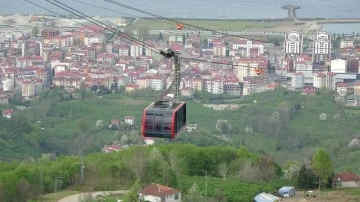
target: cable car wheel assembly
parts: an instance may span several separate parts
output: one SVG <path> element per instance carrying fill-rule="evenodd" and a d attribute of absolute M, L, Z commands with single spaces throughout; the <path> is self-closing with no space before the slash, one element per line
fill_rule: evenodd
<path fill-rule="evenodd" d="M 186 124 L 186 102 L 182 101 L 178 101 L 179 96 L 180 76 L 180 59 L 179 61 L 180 52 L 176 51 L 175 52 L 170 49 L 166 51 L 161 51 L 160 54 L 167 58 L 174 58 L 175 67 L 174 72 L 174 78 L 170 86 L 163 92 L 159 94 L 154 97 L 154 101 L 144 110 L 142 120 L 142 137 L 168 138 L 174 139 L 176 135 Z M 171 97 L 166 96 L 173 91 L 175 96 Z"/>

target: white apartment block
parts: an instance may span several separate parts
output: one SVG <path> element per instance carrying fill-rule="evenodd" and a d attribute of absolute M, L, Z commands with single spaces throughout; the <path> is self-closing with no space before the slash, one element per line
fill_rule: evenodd
<path fill-rule="evenodd" d="M 327 72 L 329 73 L 320 73 L 314 74 L 314 78 L 313 85 L 315 88 L 327 88 L 335 90 L 336 84 L 336 74 L 332 72 Z"/>
<path fill-rule="evenodd" d="M 343 39 L 345 40 L 341 40 L 340 44 L 340 48 L 342 48 L 353 47 L 354 45 L 354 43 L 355 41 L 351 39 Z"/>
<path fill-rule="evenodd" d="M 131 44 L 130 52 L 130 56 L 133 57 L 143 56 L 142 55 L 143 47 L 137 44 Z"/>
<path fill-rule="evenodd" d="M 250 55 L 250 50 L 253 48 L 258 48 L 258 55 L 260 55 L 264 54 L 264 44 L 265 43 L 256 41 L 248 40 L 238 40 L 240 41 L 236 41 L 232 43 L 231 42 L 232 50 L 238 50 L 244 48 L 246 51 L 246 56 L 249 57 Z"/>
<path fill-rule="evenodd" d="M 298 54 L 302 54 L 303 52 L 303 36 L 301 32 L 296 30 L 292 30 L 285 34 L 284 44 L 284 48 L 285 56 L 288 57 L 294 57 Z"/>
<path fill-rule="evenodd" d="M 325 63 L 326 59 L 332 58 L 331 57 L 331 34 L 326 31 L 318 31 L 314 37 L 313 46 L 312 50 L 313 49 L 312 53 L 313 57 L 313 62 L 316 63 Z"/>
<path fill-rule="evenodd" d="M 292 79 L 292 87 L 295 89 L 301 89 L 303 88 L 305 84 L 305 80 L 304 75 L 303 73 L 294 73 Z"/>
<path fill-rule="evenodd" d="M 86 46 L 90 46 L 94 43 L 103 43 L 104 36 L 100 35 L 93 35 L 89 36 L 85 36 L 84 39 L 84 45 Z"/>
<path fill-rule="evenodd" d="M 346 96 L 348 87 L 350 85 L 347 83 L 337 83 L 336 85 L 336 89 L 337 93 L 341 96 Z"/>

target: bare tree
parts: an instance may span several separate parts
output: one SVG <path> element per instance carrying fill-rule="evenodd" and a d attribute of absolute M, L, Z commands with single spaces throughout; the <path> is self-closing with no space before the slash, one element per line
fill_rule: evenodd
<path fill-rule="evenodd" d="M 168 158 L 170 166 L 172 170 L 173 171 L 177 174 L 175 175 L 179 175 L 178 169 L 178 165 L 177 160 L 178 162 L 178 156 L 177 156 L 175 151 L 173 150 L 168 153 Z"/>
<path fill-rule="evenodd" d="M 221 175 L 225 181 L 228 170 L 228 167 L 226 163 L 225 162 L 221 162 L 223 163 L 220 163 L 218 171 L 219 171 L 219 175 Z"/>
<path fill-rule="evenodd" d="M 17 193 L 18 193 L 17 195 L 18 201 L 27 201 L 27 200 L 29 197 L 30 186 L 28 182 L 24 179 L 22 177 L 22 180 L 21 178 L 17 184 Z"/>
<path fill-rule="evenodd" d="M 141 179 L 142 175 L 143 175 L 147 158 L 147 157 L 142 147 L 136 147 L 134 151 L 132 156 L 131 157 L 128 162 L 130 166 L 134 169 L 136 175 L 136 179 Z"/>
<path fill-rule="evenodd" d="M 270 156 L 268 155 L 261 155 L 258 161 L 259 175 L 263 181 L 268 181 L 272 178 L 274 177 L 275 173 L 274 164 Z"/>

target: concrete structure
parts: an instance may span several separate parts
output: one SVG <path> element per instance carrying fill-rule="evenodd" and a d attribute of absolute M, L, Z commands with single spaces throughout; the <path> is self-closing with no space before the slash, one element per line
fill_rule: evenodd
<path fill-rule="evenodd" d="M 292 79 L 292 87 L 295 89 L 302 89 L 304 87 L 305 83 L 305 78 L 303 73 L 294 73 Z"/>
<path fill-rule="evenodd" d="M 332 58 L 331 57 L 331 34 L 326 31 L 318 31 L 314 37 L 313 46 L 312 51 L 313 63 L 325 63 L 326 59 Z"/>
<path fill-rule="evenodd" d="M 314 79 L 313 86 L 316 88 L 327 88 L 335 90 L 336 84 L 336 77 L 335 79 L 336 74 L 332 72 L 327 72 L 329 73 L 320 73 L 314 74 Z"/>
<path fill-rule="evenodd" d="M 342 48 L 353 47 L 354 45 L 355 40 L 351 39 L 344 39 L 342 40 L 341 40 L 340 44 L 340 48 Z"/>
<path fill-rule="evenodd" d="M 295 10 L 298 9 L 302 8 L 300 6 L 290 5 L 286 5 L 281 8 L 289 10 L 288 11 L 288 18 L 296 18 L 296 14 Z"/>
<path fill-rule="evenodd" d="M 177 190 L 173 188 L 153 183 L 152 183 L 141 190 L 140 195 L 140 197 L 144 199 L 144 201 L 155 202 L 180 202 L 181 200 L 181 191 Z"/>
<path fill-rule="evenodd" d="M 331 71 L 335 73 L 345 73 L 347 72 L 348 62 L 347 60 L 341 59 L 334 59 L 336 60 L 331 60 L 330 67 L 331 65 Z"/>
<path fill-rule="evenodd" d="M 279 195 L 280 194 L 284 197 L 294 197 L 295 195 L 295 188 L 290 186 L 286 186 L 282 187 L 279 191 Z"/>
<path fill-rule="evenodd" d="M 295 58 L 296 55 L 304 53 L 303 52 L 303 35 L 300 31 L 294 30 L 290 30 L 286 35 L 285 33 L 284 46 L 284 50 L 286 59 L 288 57 Z"/>

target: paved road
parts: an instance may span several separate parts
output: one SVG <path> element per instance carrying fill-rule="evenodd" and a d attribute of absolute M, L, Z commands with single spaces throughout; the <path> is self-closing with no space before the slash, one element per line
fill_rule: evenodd
<path fill-rule="evenodd" d="M 57 201 L 60 202 L 77 202 L 81 201 L 78 199 L 82 199 L 85 196 L 89 196 L 89 192 L 86 193 L 82 193 L 69 196 L 63 198 Z M 92 192 L 91 194 L 92 198 L 95 198 L 100 195 L 103 196 L 108 196 L 112 194 L 125 194 L 129 191 L 125 190 L 120 190 L 122 191 L 102 191 Z"/>

